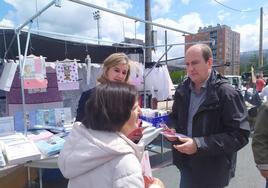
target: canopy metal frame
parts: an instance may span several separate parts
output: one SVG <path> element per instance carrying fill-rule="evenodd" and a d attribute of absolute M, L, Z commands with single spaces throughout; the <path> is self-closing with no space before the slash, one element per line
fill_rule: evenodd
<path fill-rule="evenodd" d="M 21 25 L 15 29 L 15 34 L 16 32 L 18 50 L 19 62 L 20 74 L 21 82 L 22 104 L 22 108 L 24 116 L 24 134 L 27 135 L 27 129 L 28 129 L 25 116 L 26 116 L 25 104 L 24 81 L 24 77 L 23 73 L 24 67 L 25 62 L 28 51 L 29 44 L 31 32 L 32 32 L 32 24 L 35 19 L 52 6 L 54 5 L 59 8 L 63 5 L 61 5 L 61 0 L 53 0 L 49 3 L 43 8 L 37 12 L 27 20 Z M 144 23 L 145 24 L 150 24 L 159 27 L 178 32 L 185 34 L 192 34 L 192 33 L 164 25 L 145 20 L 135 17 L 120 13 L 109 9 L 79 0 L 68 0 L 68 1 L 100 10 L 123 17 L 127 18 Z M 136 45 L 123 44 L 125 45 L 129 45 L 129 47 L 142 47 L 143 49 L 143 60 L 144 70 L 145 68 L 145 49 L 147 48 L 166 47 L 166 49 L 162 56 L 159 59 L 151 69 L 154 69 L 159 63 L 161 59 L 162 59 L 165 55 L 167 60 L 167 54 L 170 49 L 174 46 L 179 45 L 183 45 L 186 43 L 170 44 L 165 43 L 165 45 L 150 46 L 140 45 L 134 44 Z M 28 26 L 28 32 L 27 36 L 25 49 L 24 54 L 24 56 L 22 56 L 20 39 L 20 34 L 22 30 L 27 24 Z M 146 83 L 146 77 L 150 74 L 152 70 L 150 70 L 147 74 L 143 76 L 144 80 L 144 107 L 146 107 L 146 93 L 145 89 Z M 209 43 L 214 42 L 211 40 L 209 41 L 200 41 L 203 43 Z M 96 40 L 99 42 L 100 40 L 101 39 Z"/>

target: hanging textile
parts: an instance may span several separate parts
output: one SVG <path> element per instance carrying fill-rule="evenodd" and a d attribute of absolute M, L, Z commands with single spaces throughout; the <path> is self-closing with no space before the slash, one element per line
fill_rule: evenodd
<path fill-rule="evenodd" d="M 90 84 L 91 69 L 91 60 L 90 55 L 87 55 L 86 60 L 85 58 L 85 62 L 87 66 L 87 82 L 85 83 Z"/>
<path fill-rule="evenodd" d="M 18 132 L 24 132 L 25 128 L 24 123 L 24 113 L 21 111 L 18 111 L 14 112 L 14 123 L 15 131 Z M 27 111 L 25 115 L 25 121 L 27 125 L 27 128 L 29 128 L 35 125 L 36 124 L 35 115 L 36 114 L 35 111 Z"/>
<path fill-rule="evenodd" d="M 65 107 L 71 107 L 72 111 L 72 116 L 75 117 L 76 117 L 76 112 L 78 105 L 80 97 L 77 96 L 81 96 L 82 92 L 86 91 L 96 86 L 97 82 L 97 78 L 101 75 L 102 71 L 102 66 L 101 68 L 100 64 L 91 63 L 90 79 L 88 84 L 87 81 L 87 71 L 88 65 L 84 63 L 78 63 L 78 68 L 79 86 L 79 90 L 71 90 L 61 91 L 63 95 L 63 102 Z"/>
<path fill-rule="evenodd" d="M 63 107 L 63 95 L 61 91 L 58 91 L 57 77 L 54 67 L 55 69 L 54 63 L 46 62 L 46 73 L 48 82 L 48 86 L 45 92 L 39 92 L 33 93 L 28 91 L 30 90 L 24 92 L 25 102 L 25 111 L 30 111 L 41 108 L 59 108 Z M 17 71 L 11 87 L 10 92 L 6 92 L 6 100 L 7 106 L 6 110 L 8 115 L 13 115 L 18 111 L 22 111 L 22 101 L 21 84 L 19 74 L 19 72 Z"/>
<path fill-rule="evenodd" d="M 9 92 L 15 75 L 17 67 L 18 64 L 16 63 L 12 60 L 11 61 L 5 62 L 4 65 L 4 70 L 2 72 L 0 79 L 0 89 L 6 91 L 8 91 Z"/>
<path fill-rule="evenodd" d="M 36 112 L 36 125 L 51 126 L 55 126 L 56 124 L 55 109 L 37 109 Z"/>
<path fill-rule="evenodd" d="M 136 86 L 138 90 L 142 90 L 143 88 L 143 67 L 141 63 L 134 61 L 130 61 L 130 70 L 129 83 Z"/>
<path fill-rule="evenodd" d="M 66 124 L 71 124 L 73 121 L 71 110 L 71 108 L 70 107 L 67 107 L 63 108 L 57 108 L 53 109 L 55 110 L 55 118 L 56 126 L 58 127 L 62 127 Z"/>
<path fill-rule="evenodd" d="M 172 95 L 172 90 L 174 90 L 174 87 L 167 68 L 167 65 L 163 65 L 159 67 L 154 67 L 153 70 L 149 69 L 145 69 L 145 75 L 147 75 L 146 79 L 145 80 L 145 89 L 151 91 L 153 90 L 152 94 L 156 97 L 158 101 L 162 101 L 168 99 L 168 98 L 172 98 L 171 93 Z M 150 71 L 151 71 L 148 76 L 147 73 Z"/>
<path fill-rule="evenodd" d="M 71 113 L 71 108 L 67 107 L 65 108 L 46 108 L 31 110 L 26 112 L 25 119 L 26 124 L 28 129 L 42 128 L 42 126 L 62 127 L 66 124 L 71 124 L 73 121 Z M 18 111 L 14 113 L 15 121 L 14 119 L 15 125 L 15 130 L 18 132 L 23 132 L 25 127 L 24 124 L 23 112 L 22 111 Z M 1 122 L 1 117 L 0 119 L 0 124 Z"/>
<path fill-rule="evenodd" d="M 57 62 L 56 65 L 56 72 L 57 76 L 58 88 L 60 90 L 75 90 L 79 89 L 78 74 L 78 67 L 77 62 L 75 59 L 74 61 L 70 60 L 65 60 L 62 62 Z"/>
<path fill-rule="evenodd" d="M 6 133 L 13 133 L 14 131 L 14 117 L 12 116 L 8 116 L 4 117 L 0 117 L 0 134 L 2 134 L 2 135 Z"/>
<path fill-rule="evenodd" d="M 38 57 L 34 56 L 28 56 L 26 58 L 23 70 L 24 85 L 24 89 L 32 89 L 47 88 L 47 85 L 48 83 L 46 79 L 46 73 L 45 58 L 41 57 L 43 56 Z"/>

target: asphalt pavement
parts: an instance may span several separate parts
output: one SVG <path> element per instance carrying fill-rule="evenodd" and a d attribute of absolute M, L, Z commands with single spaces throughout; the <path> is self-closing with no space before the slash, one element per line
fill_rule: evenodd
<path fill-rule="evenodd" d="M 158 178 L 162 180 L 166 187 L 167 188 L 179 188 L 180 174 L 179 170 L 172 164 L 172 157 L 170 148 L 170 144 L 166 141 L 163 141 L 163 154 L 161 154 L 161 137 L 153 142 L 148 149 L 151 149 L 150 155 L 151 165 L 153 169 L 153 176 Z M 235 177 L 231 179 L 230 183 L 226 188 L 265 188 L 265 179 L 261 177 L 260 173 L 256 167 L 254 162 L 253 155 L 251 147 L 251 143 L 252 139 L 250 137 L 249 143 L 243 148 L 238 152 L 236 171 Z"/>

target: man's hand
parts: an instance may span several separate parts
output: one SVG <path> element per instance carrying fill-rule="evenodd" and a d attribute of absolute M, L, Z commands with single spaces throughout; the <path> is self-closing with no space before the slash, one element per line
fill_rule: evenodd
<path fill-rule="evenodd" d="M 190 155 L 191 155 L 197 152 L 197 146 L 195 142 L 192 138 L 186 137 L 184 138 L 180 137 L 179 139 L 182 143 L 183 144 L 173 145 L 173 146 L 176 150 L 182 153 L 184 153 Z"/>

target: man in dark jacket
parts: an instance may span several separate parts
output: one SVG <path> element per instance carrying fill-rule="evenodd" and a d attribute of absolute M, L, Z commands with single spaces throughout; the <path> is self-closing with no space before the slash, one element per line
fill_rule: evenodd
<path fill-rule="evenodd" d="M 181 177 L 180 188 L 218 188 L 227 186 L 235 165 L 236 156 L 236 152 L 248 143 L 249 129 L 249 125 L 247 119 L 247 110 L 242 95 L 229 84 L 227 80 L 214 70 L 212 68 L 213 61 L 211 49 L 206 44 L 197 44 L 190 47 L 186 52 L 185 61 L 188 78 L 176 89 L 174 102 L 170 116 L 169 127 L 175 128 L 176 132 L 187 136 L 176 140 L 175 138 L 166 138 L 173 142 L 173 162 L 179 169 L 181 173 Z"/>

